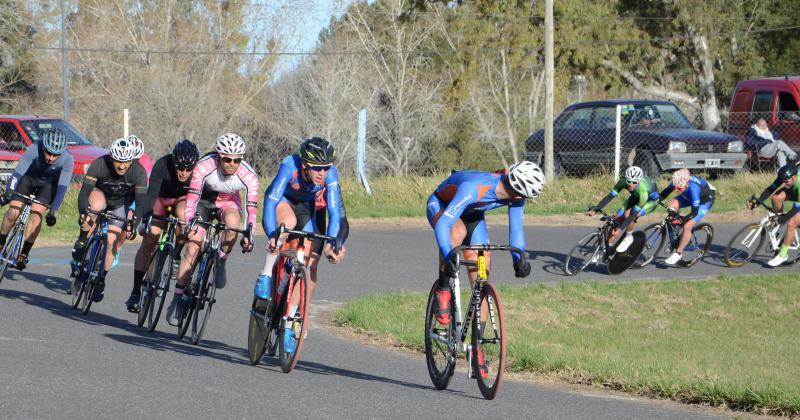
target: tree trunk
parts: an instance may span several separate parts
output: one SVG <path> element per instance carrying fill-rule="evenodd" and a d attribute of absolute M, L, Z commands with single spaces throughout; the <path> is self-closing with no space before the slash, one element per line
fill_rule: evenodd
<path fill-rule="evenodd" d="M 716 130 L 720 123 L 720 116 L 715 95 L 713 65 L 708 46 L 708 41 L 705 35 L 699 34 L 694 26 L 689 26 L 688 31 L 692 41 L 696 57 L 699 63 L 698 76 L 698 88 L 699 92 L 698 99 L 703 118 L 704 129 L 709 130 Z"/>

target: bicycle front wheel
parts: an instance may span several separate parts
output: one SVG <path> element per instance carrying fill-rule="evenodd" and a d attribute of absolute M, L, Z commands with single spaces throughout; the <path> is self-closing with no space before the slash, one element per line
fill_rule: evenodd
<path fill-rule="evenodd" d="M 22 223 L 15 223 L 13 230 L 7 238 L 8 238 L 7 242 L 3 248 L 2 253 L 0 253 L 0 283 L 2 281 L 8 268 L 12 261 L 16 261 L 17 255 L 19 252 L 23 238 Z"/>
<path fill-rule="evenodd" d="M 150 289 L 151 291 L 151 300 L 150 309 L 148 312 L 148 331 L 154 331 L 160 318 L 169 290 L 174 262 L 174 257 L 171 248 L 168 248 L 168 258 L 166 258 L 166 263 L 161 266 L 160 272 L 158 277 L 153 277 L 155 282 Z"/>
<path fill-rule="evenodd" d="M 84 287 L 83 295 L 78 309 L 84 314 L 88 313 L 93 302 L 93 297 L 96 285 L 96 279 L 104 268 L 104 259 L 107 243 L 104 237 L 87 246 L 87 251 L 84 256 L 81 275 L 83 277 Z"/>
<path fill-rule="evenodd" d="M 766 233 L 760 224 L 753 223 L 744 227 L 738 232 L 734 236 L 730 241 L 725 250 L 725 263 L 730 267 L 741 267 L 750 261 L 759 251 L 763 244 L 766 237 Z"/>
<path fill-rule="evenodd" d="M 160 277 L 166 255 L 163 251 L 158 250 L 152 258 L 144 278 L 140 289 L 139 312 L 137 318 L 137 326 L 142 327 L 149 317 L 151 319 L 151 313 L 155 299 L 155 287 Z"/>
<path fill-rule="evenodd" d="M 433 285 L 429 294 L 426 310 L 424 340 L 427 368 L 432 382 L 437 389 L 442 390 L 447 388 L 454 372 L 456 357 L 455 350 L 456 346 L 455 327 L 455 306 L 452 294 L 450 303 L 451 321 L 448 325 L 442 325 L 436 319 L 434 312 L 434 304 L 436 300 L 436 291 L 438 287 L 438 279 Z"/>
<path fill-rule="evenodd" d="M 261 360 L 267 348 L 267 342 L 272 331 L 269 327 L 266 311 L 266 300 L 254 298 L 251 310 L 248 332 L 248 357 L 252 365 L 257 365 Z"/>
<path fill-rule="evenodd" d="M 683 253 L 683 264 L 687 267 L 691 267 L 705 255 L 709 249 L 712 243 L 714 235 L 713 227 L 706 223 L 702 223 L 695 226 L 692 230 L 692 235 Z"/>
<path fill-rule="evenodd" d="M 210 257 L 206 265 L 201 288 L 194 301 L 194 317 L 192 321 L 192 335 L 191 340 L 192 344 L 197 345 L 200 341 L 202 337 L 215 302 L 216 280 L 215 259 Z"/>
<path fill-rule="evenodd" d="M 300 270 L 298 275 L 290 276 L 289 281 L 294 281 L 293 289 L 292 293 L 299 293 L 299 298 L 298 306 L 294 314 L 287 313 L 284 321 L 279 331 L 281 335 L 278 341 L 278 352 L 281 368 L 283 372 L 288 373 L 295 367 L 298 362 L 308 327 L 309 303 L 309 292 L 307 286 L 307 269 Z M 284 335 L 292 333 L 296 342 L 294 352 L 288 352 L 285 347 L 286 341 Z M 291 301 L 291 297 L 287 297 L 287 301 Z"/>
<path fill-rule="evenodd" d="M 645 241 L 642 252 L 634 264 L 634 267 L 641 268 L 651 263 L 662 249 L 664 245 L 666 236 L 664 228 L 661 223 L 655 223 L 648 226 L 644 229 Z"/>
<path fill-rule="evenodd" d="M 497 290 L 487 282 L 482 288 L 480 295 L 481 308 L 488 307 L 488 312 L 484 321 L 479 320 L 478 317 L 473 317 L 472 344 L 472 369 L 482 395 L 487 399 L 494 399 L 500 391 L 505 368 L 506 356 L 506 340 L 504 326 L 504 315 Z"/>
<path fill-rule="evenodd" d="M 564 270 L 565 274 L 570 276 L 575 275 L 582 271 L 591 264 L 601 258 L 599 254 L 601 246 L 601 242 L 602 238 L 598 232 L 592 232 L 579 240 L 566 257 L 564 264 Z"/>

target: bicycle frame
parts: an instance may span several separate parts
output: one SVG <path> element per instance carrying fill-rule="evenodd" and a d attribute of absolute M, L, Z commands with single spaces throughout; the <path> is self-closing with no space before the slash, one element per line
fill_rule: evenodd
<path fill-rule="evenodd" d="M 753 241 L 757 240 L 759 236 L 766 232 L 771 246 L 773 250 L 779 249 L 782 244 L 782 238 L 779 234 L 782 226 L 778 221 L 779 214 L 772 208 L 761 202 L 756 200 L 758 204 L 767 210 L 767 214 L 759 221 L 759 229 L 754 230 L 749 233 L 742 242 L 748 247 L 752 246 Z M 790 250 L 796 250 L 800 248 L 800 239 L 797 228 L 795 231 L 795 236 L 792 243 L 789 247 Z"/>

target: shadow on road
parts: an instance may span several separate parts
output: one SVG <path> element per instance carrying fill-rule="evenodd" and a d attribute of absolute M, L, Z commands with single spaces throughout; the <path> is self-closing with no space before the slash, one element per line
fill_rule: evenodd
<path fill-rule="evenodd" d="M 15 281 L 29 280 L 42 285 L 49 290 L 62 294 L 66 294 L 69 289 L 71 282 L 69 279 L 49 275 L 45 275 L 27 271 L 19 271 L 13 268 L 9 268 L 3 281 L 3 283 L 8 281 L 17 282 Z"/>
<path fill-rule="evenodd" d="M 201 341 L 199 345 L 193 345 L 187 341 L 176 341 L 175 335 L 157 331 L 150 333 L 145 329 L 131 324 L 124 330 L 135 335 L 125 334 L 105 334 L 105 336 L 122 343 L 159 351 L 171 351 L 191 356 L 206 357 L 226 362 L 237 364 L 250 365 L 245 349 L 233 347 L 221 342 L 206 340 Z"/>

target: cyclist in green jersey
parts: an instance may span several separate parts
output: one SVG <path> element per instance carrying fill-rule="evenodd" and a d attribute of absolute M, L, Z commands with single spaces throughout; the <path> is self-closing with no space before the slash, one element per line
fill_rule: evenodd
<path fill-rule="evenodd" d="M 790 163 L 781 167 L 778 171 L 777 177 L 773 183 L 764 190 L 758 198 L 758 201 L 763 202 L 771 195 L 773 209 L 777 212 L 783 212 L 783 204 L 786 200 L 794 202 L 792 209 L 781 216 L 780 221 L 787 224 L 787 231 L 782 245 L 778 253 L 767 264 L 772 267 L 777 267 L 787 261 L 789 247 L 795 239 L 795 231 L 800 222 L 800 183 L 797 182 L 798 169 L 795 163 Z M 756 203 L 749 200 L 747 204 L 750 209 L 755 208 Z"/>
<path fill-rule="evenodd" d="M 630 166 L 611 191 L 595 206 L 591 207 L 586 211 L 586 215 L 593 216 L 596 210 L 601 210 L 609 203 L 625 188 L 630 194 L 625 204 L 617 212 L 618 219 L 609 241 L 610 245 L 615 243 L 622 231 L 627 233 L 616 248 L 616 252 L 625 252 L 633 241 L 632 231 L 639 216 L 644 216 L 655 208 L 659 199 L 659 193 L 656 183 L 648 177 L 644 176 L 642 169 L 637 166 Z"/>

